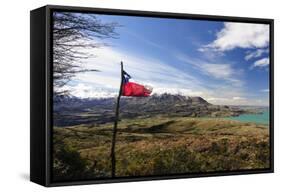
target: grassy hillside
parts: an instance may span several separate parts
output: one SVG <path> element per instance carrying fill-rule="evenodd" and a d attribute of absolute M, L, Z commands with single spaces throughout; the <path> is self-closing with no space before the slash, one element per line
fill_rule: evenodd
<path fill-rule="evenodd" d="M 167 118 L 159 116 L 157 117 L 140 119 L 124 119 L 119 122 L 116 147 L 116 176 L 134 176 L 172 174 L 182 173 L 201 172 L 269 168 L 269 131 L 268 126 L 251 123 L 242 123 L 237 121 L 209 118 L 193 118 L 181 117 Z M 54 180 L 67 179 L 71 180 L 80 179 L 99 178 L 110 177 L 111 166 L 110 155 L 111 138 L 113 123 L 106 123 L 108 124 L 96 125 L 85 124 L 83 125 L 64 127 L 54 127 Z"/>

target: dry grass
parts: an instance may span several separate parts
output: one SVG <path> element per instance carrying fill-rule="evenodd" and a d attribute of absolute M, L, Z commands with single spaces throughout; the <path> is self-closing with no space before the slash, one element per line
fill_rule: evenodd
<path fill-rule="evenodd" d="M 166 118 L 159 116 L 159 117 L 148 119 L 126 119 L 119 122 L 116 149 L 117 166 L 116 171 L 116 176 L 131 176 L 154 175 L 199 172 L 222 171 L 248 169 L 269 168 L 269 130 L 267 126 L 221 119 L 195 118 Z M 98 126 L 82 125 L 62 128 L 54 127 L 54 144 L 55 152 L 54 156 L 56 159 L 56 154 L 61 148 L 66 146 L 80 155 L 81 160 L 85 161 L 85 170 L 84 175 L 75 175 L 70 179 L 82 179 L 89 178 L 110 177 L 111 164 L 110 163 L 110 152 L 112 124 L 104 124 Z M 54 164 L 55 169 L 58 164 Z"/>

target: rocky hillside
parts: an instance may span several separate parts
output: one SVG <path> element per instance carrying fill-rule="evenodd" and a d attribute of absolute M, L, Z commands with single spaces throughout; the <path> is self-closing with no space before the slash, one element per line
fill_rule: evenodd
<path fill-rule="evenodd" d="M 159 115 L 167 116 L 171 117 L 175 116 L 182 117 L 219 117 L 236 116 L 243 113 L 246 113 L 247 111 L 238 107 L 234 107 L 215 105 L 209 103 L 201 97 L 188 97 L 180 95 L 163 94 L 161 95 L 154 95 L 150 97 L 122 97 L 120 103 L 120 118 L 142 118 L 151 117 Z M 64 125 L 72 125 L 84 123 L 106 123 L 114 120 L 114 115 L 116 98 L 86 99 L 82 99 L 75 97 L 61 97 L 54 97 L 54 121 L 55 125 L 63 126 Z"/>
<path fill-rule="evenodd" d="M 163 94 L 161 95 L 155 95 L 151 97 L 138 98 L 132 97 L 134 98 L 124 98 L 121 103 L 121 114 L 126 117 L 130 116 L 134 117 L 135 116 L 148 116 L 160 114 L 164 115 L 175 116 L 201 117 L 210 116 L 214 117 L 219 116 L 233 116 L 238 115 L 242 112 L 238 109 L 233 109 L 227 106 L 223 106 L 213 105 L 209 103 L 201 97 L 188 97 L 180 95 Z"/>

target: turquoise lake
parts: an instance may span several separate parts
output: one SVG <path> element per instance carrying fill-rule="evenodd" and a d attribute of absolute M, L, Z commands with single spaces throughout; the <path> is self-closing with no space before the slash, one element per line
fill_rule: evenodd
<path fill-rule="evenodd" d="M 250 122 L 262 124 L 267 124 L 268 126 L 269 122 L 269 110 L 264 110 L 266 111 L 262 111 L 264 112 L 260 114 L 243 114 L 239 116 L 235 117 L 230 117 L 226 119 L 228 119 L 235 120 L 243 122 Z"/>

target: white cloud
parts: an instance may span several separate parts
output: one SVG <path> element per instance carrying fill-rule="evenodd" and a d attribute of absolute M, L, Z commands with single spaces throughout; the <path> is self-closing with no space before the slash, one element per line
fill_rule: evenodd
<path fill-rule="evenodd" d="M 198 59 L 194 59 L 185 55 L 178 53 L 176 56 L 178 60 L 185 62 L 186 64 L 190 64 L 197 68 L 198 69 L 204 74 L 212 78 L 213 78 L 226 81 L 223 83 L 230 83 L 234 86 L 239 86 L 243 85 L 243 82 L 240 77 L 243 71 L 241 70 L 234 69 L 231 64 L 223 63 L 209 63 L 203 60 Z"/>
<path fill-rule="evenodd" d="M 257 106 L 269 106 L 268 99 L 252 99 L 236 97 L 229 98 L 223 97 L 213 97 L 206 100 L 214 104 L 223 105 L 234 105 Z"/>
<path fill-rule="evenodd" d="M 71 95 L 82 98 L 105 98 L 117 96 L 118 90 L 111 89 L 113 90 L 109 91 L 109 89 L 104 87 L 95 87 L 81 82 L 80 84 L 69 86 L 71 85 L 67 85 L 61 88 L 60 91 L 64 91 L 65 90 L 69 91 Z"/>
<path fill-rule="evenodd" d="M 200 66 L 201 70 L 207 74 L 214 77 L 214 78 L 221 79 L 227 79 L 234 75 L 234 70 L 232 69 L 230 65 L 226 64 L 204 64 Z"/>
<path fill-rule="evenodd" d="M 195 68 L 202 72 L 201 73 L 210 77 L 210 80 L 205 81 L 205 85 L 206 89 L 196 96 L 201 96 L 209 102 L 213 104 L 224 105 L 268 105 L 268 99 L 261 99 L 251 98 L 251 93 L 249 93 L 243 79 L 244 75 L 243 70 L 239 69 L 235 69 L 232 65 L 227 63 L 223 64 L 209 63 L 203 60 L 199 59 L 195 59 L 186 55 L 178 53 L 176 55 L 178 59 L 182 61 L 188 65 L 191 65 Z M 214 82 L 212 79 L 219 80 Z"/>
<path fill-rule="evenodd" d="M 268 89 L 263 89 L 259 91 L 262 92 L 268 93 L 270 90 Z"/>
<path fill-rule="evenodd" d="M 151 85 L 153 88 L 153 94 L 169 93 L 174 94 L 180 94 L 190 96 L 200 96 L 213 104 L 235 105 L 244 104 L 255 104 L 254 101 L 238 99 L 234 100 L 233 97 L 245 98 L 246 94 L 242 87 L 236 85 L 241 85 L 242 82 L 238 77 L 240 72 L 234 69 L 228 64 L 210 64 L 197 59 L 192 60 L 192 66 L 201 73 L 213 78 L 221 80 L 218 84 L 214 84 L 203 79 L 199 79 L 190 72 L 183 71 L 169 65 L 163 61 L 152 58 L 146 57 L 142 54 L 138 55 L 108 47 L 94 50 L 93 51 L 97 57 L 89 59 L 84 63 L 84 67 L 88 69 L 97 69 L 102 72 L 92 72 L 77 74 L 75 78 L 65 88 L 70 91 L 73 95 L 84 98 L 93 97 L 112 97 L 117 95 L 120 84 L 120 61 L 123 60 L 125 69 L 132 76 L 134 81 L 143 84 Z"/>
<path fill-rule="evenodd" d="M 146 57 L 142 55 L 136 55 L 108 47 L 93 50 L 93 51 L 97 57 L 89 59 L 84 63 L 84 67 L 88 69 L 97 69 L 101 72 L 89 72 L 77 74 L 73 79 L 74 86 L 72 82 L 72 93 L 77 96 L 82 97 L 105 97 L 117 94 L 120 84 L 121 77 L 120 76 L 120 61 L 124 61 L 124 69 L 132 76 L 132 80 L 141 84 L 145 84 L 150 85 L 154 88 L 152 93 L 161 93 L 165 92 L 174 93 L 181 93 L 193 95 L 198 94 L 204 89 L 202 82 L 187 72 L 182 71 L 165 63 L 165 62 L 152 58 Z M 98 94 L 95 92 L 102 92 L 102 94 Z M 78 81 L 79 86 L 76 86 Z"/>
<path fill-rule="evenodd" d="M 267 46 L 269 42 L 269 25 L 263 24 L 255 24 L 243 23 L 225 22 L 224 24 L 224 28 L 216 34 L 216 39 L 211 43 L 200 48 L 199 51 L 204 51 L 210 49 L 212 49 L 218 51 L 226 51 L 231 50 L 237 48 L 262 48 Z"/>
<path fill-rule="evenodd" d="M 270 51 L 267 49 L 256 49 L 258 50 L 247 52 L 247 53 L 245 57 L 245 61 L 246 59 L 247 61 L 252 59 L 255 58 L 261 57 L 264 53 L 268 53 Z"/>
<path fill-rule="evenodd" d="M 153 93 L 156 94 L 170 93 L 171 94 L 177 94 L 189 96 L 203 96 L 204 94 L 203 92 L 191 90 L 192 89 L 176 88 L 171 88 L 161 87 L 157 87 L 153 89 Z"/>
<path fill-rule="evenodd" d="M 241 97 L 234 97 L 231 99 L 236 100 L 245 100 L 245 98 Z"/>
<path fill-rule="evenodd" d="M 258 67 L 265 67 L 269 65 L 269 58 L 262 58 L 262 59 L 255 61 L 251 68 Z"/>

